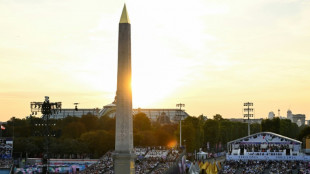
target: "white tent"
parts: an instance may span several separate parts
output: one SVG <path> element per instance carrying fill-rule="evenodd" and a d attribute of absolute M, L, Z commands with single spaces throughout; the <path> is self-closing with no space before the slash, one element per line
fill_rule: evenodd
<path fill-rule="evenodd" d="M 200 160 L 207 159 L 208 153 L 201 151 L 197 153 L 197 159 Z"/>

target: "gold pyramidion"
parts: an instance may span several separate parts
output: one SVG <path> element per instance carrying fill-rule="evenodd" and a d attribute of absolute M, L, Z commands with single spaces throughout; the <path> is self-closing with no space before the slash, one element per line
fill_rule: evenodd
<path fill-rule="evenodd" d="M 127 12 L 126 5 L 125 3 L 124 6 L 120 20 L 119 24 L 120 23 L 130 23 L 129 17 Z"/>

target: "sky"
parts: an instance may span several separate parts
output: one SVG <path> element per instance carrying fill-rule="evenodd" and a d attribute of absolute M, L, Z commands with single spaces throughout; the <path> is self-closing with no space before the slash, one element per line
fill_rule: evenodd
<path fill-rule="evenodd" d="M 176 103 L 184 103 L 186 112 L 193 116 L 205 115 L 211 118 L 216 114 L 220 114 L 225 118 L 242 118 L 243 102 L 254 102 L 255 118 L 266 118 L 270 110 L 285 117 L 288 109 L 292 110 L 293 114 L 305 114 L 308 120 L 310 115 L 310 48 L 310 2 L 306 0 L 190 0 L 127 0 L 126 3 L 132 29 L 132 68 L 133 108 L 176 108 Z M 13 117 L 24 118 L 30 114 L 30 101 L 44 101 L 44 96 L 49 96 L 51 102 L 62 102 L 62 108 L 74 108 L 73 103 L 80 103 L 78 108 L 101 108 L 114 100 L 116 89 L 118 24 L 125 0 L 15 0 L 0 0 L 0 121 L 6 121 Z"/>

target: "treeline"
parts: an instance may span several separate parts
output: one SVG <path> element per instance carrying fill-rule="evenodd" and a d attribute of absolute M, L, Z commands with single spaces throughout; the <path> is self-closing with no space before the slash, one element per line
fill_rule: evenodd
<path fill-rule="evenodd" d="M 48 138 L 49 146 L 49 152 L 53 158 L 83 158 L 87 157 L 94 158 L 99 158 L 108 151 L 114 149 L 115 141 L 115 119 L 105 116 L 99 118 L 96 116 L 89 114 L 81 117 L 82 118 L 69 116 L 63 119 L 55 120 L 49 118 L 49 131 L 46 130 L 46 122 L 40 118 L 31 116 L 23 119 L 13 118 L 7 121 L 6 128 L 1 134 L 5 137 L 14 137 L 14 154 L 18 153 L 24 157 L 41 157 L 46 150 L 46 141 Z M 133 117 L 134 146 L 165 146 L 171 142 L 176 142 L 175 131 L 178 125 L 161 125 L 158 123 L 152 124 L 143 112 Z"/>
<path fill-rule="evenodd" d="M 53 158 L 83 158 L 87 157 L 94 158 L 98 158 L 108 151 L 114 149 L 115 139 L 115 119 L 105 116 L 99 118 L 90 114 L 80 117 L 69 117 L 59 120 L 49 119 L 49 133 L 46 129 L 45 122 L 40 118 L 30 116 L 23 119 L 11 118 L 7 123 L 6 128 L 2 133 L 3 136 L 10 137 L 14 137 L 14 152 L 29 157 L 41 157 L 46 150 L 47 137 L 43 135 L 48 135 L 49 151 Z M 221 115 L 216 115 L 211 119 L 206 119 L 202 116 L 196 117 L 188 117 L 182 121 L 182 145 L 185 145 L 188 152 L 193 152 L 202 148 L 207 151 L 221 151 L 226 149 L 226 143 L 233 140 L 246 136 L 248 131 L 247 122 L 233 122 L 226 119 L 223 119 Z M 142 112 L 133 116 L 133 124 L 134 146 L 176 146 L 179 142 L 180 129 L 178 123 L 166 124 L 163 125 L 157 122 L 151 123 L 150 119 Z M 275 118 L 271 120 L 263 120 L 261 124 L 251 124 L 251 134 L 263 131 L 268 131 L 280 134 L 295 139 L 301 139 L 310 133 L 310 127 L 299 127 L 294 123 L 286 119 Z"/>
<path fill-rule="evenodd" d="M 205 120 L 203 116 L 195 117 L 187 117 L 184 121 L 182 127 L 182 136 L 185 141 L 187 151 L 192 152 L 201 148 L 206 151 L 211 151 L 215 152 L 225 150 L 227 142 L 243 137 L 248 136 L 248 126 L 247 122 L 235 122 L 222 118 L 222 116 L 217 114 L 211 119 Z M 297 124 L 293 123 L 287 119 L 279 119 L 278 117 L 271 120 L 267 119 L 262 120 L 262 124 L 255 123 L 250 125 L 250 133 L 252 134 L 260 132 L 272 132 L 295 139 L 302 139 L 307 133 L 310 134 L 310 128 L 307 126 L 298 127 Z M 299 135 L 301 131 L 304 135 Z M 304 130 L 305 128 L 308 132 Z"/>

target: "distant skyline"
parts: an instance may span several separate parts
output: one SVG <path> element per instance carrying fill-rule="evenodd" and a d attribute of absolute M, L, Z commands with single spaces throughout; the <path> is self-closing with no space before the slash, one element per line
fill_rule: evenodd
<path fill-rule="evenodd" d="M 256 118 L 266 118 L 271 110 L 277 115 L 280 108 L 282 116 L 286 116 L 286 112 L 289 108 L 295 114 L 305 114 L 308 120 L 310 115 L 310 51 L 309 47 L 310 39 L 310 2 L 305 0 L 237 0 L 233 1 L 223 0 L 163 1 L 128 0 L 126 3 L 132 27 L 133 108 L 174 108 L 180 102 L 186 105 L 184 109 L 191 115 L 196 116 L 203 114 L 211 118 L 216 114 L 220 114 L 225 118 L 242 118 L 243 103 L 249 101 L 254 103 Z M 6 121 L 13 116 L 23 118 L 30 115 L 30 101 L 43 101 L 45 96 L 49 96 L 51 101 L 61 101 L 64 108 L 74 108 L 73 103 L 80 103 L 79 108 L 101 108 L 114 100 L 116 87 L 118 24 L 124 1 L 92 0 L 88 1 L 76 0 L 43 0 L 39 1 L 29 0 L 0 0 L 0 62 L 1 66 L 0 91 L 0 121 Z"/>

